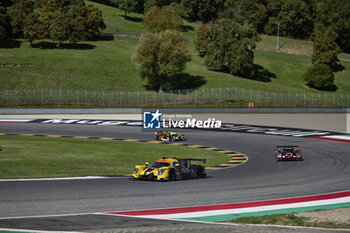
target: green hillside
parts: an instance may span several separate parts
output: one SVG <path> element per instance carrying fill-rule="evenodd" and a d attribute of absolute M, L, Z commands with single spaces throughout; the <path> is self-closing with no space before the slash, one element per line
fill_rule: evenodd
<path fill-rule="evenodd" d="M 31 48 L 28 42 L 20 40 L 14 41 L 12 48 L 0 48 L 0 89 L 20 90 L 29 89 L 58 89 L 140 91 L 145 90 L 146 81 L 141 80 L 138 69 L 132 60 L 137 39 L 118 39 L 113 40 L 81 42 L 75 46 L 66 46 L 62 48 L 52 48 L 52 43 L 47 41 L 38 43 L 36 48 Z M 192 61 L 188 63 L 185 71 L 181 78 L 183 82 L 177 88 L 185 88 L 237 87 L 279 92 L 297 92 L 318 93 L 319 91 L 311 89 L 305 85 L 302 77 L 306 70 L 311 64 L 311 57 L 261 50 L 275 50 L 275 37 L 263 35 L 255 53 L 255 64 L 265 71 L 270 76 L 271 82 L 254 81 L 224 73 L 211 71 L 204 66 L 202 58 L 198 57 L 194 47 L 194 43 L 190 42 Z M 104 32 L 112 33 L 142 35 L 141 19 L 142 15 L 131 13 L 128 19 L 123 18 L 123 12 L 111 7 L 95 3 L 87 2 L 98 6 L 103 12 L 104 19 L 107 26 Z M 338 88 L 335 93 L 350 93 L 350 62 L 341 61 L 343 69 L 335 73 L 335 84 Z M 282 52 L 311 53 L 313 44 L 307 41 L 296 40 L 281 38 L 280 43 Z M 186 23 L 183 34 L 188 39 L 195 39 L 195 30 L 198 25 Z M 341 56 L 348 58 L 348 53 Z"/>
<path fill-rule="evenodd" d="M 124 12 L 112 7 L 90 1 L 85 1 L 88 3 L 96 6 L 103 11 L 103 15 L 107 28 L 102 32 L 107 33 L 114 33 L 132 35 L 141 35 L 144 31 L 141 24 L 142 19 L 143 15 L 135 13 L 128 13 L 128 19 L 124 19 Z M 311 54 L 313 49 L 312 41 L 307 41 L 289 38 L 280 37 L 279 44 L 279 50 L 283 52 L 288 52 L 302 54 Z M 269 50 L 276 51 L 276 42 L 277 44 L 276 36 L 261 35 L 261 41 L 257 45 L 257 49 Z M 191 23 L 185 22 L 184 24 L 183 33 L 185 38 L 191 40 L 196 40 L 196 34 L 195 30 L 197 29 L 199 25 L 195 23 Z M 340 53 L 340 58 L 350 59 L 350 54 Z"/>

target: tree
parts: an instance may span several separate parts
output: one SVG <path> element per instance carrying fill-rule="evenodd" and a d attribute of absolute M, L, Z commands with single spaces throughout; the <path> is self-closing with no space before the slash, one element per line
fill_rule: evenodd
<path fill-rule="evenodd" d="M 52 31 L 54 29 L 50 26 L 56 18 L 57 16 L 61 14 L 62 8 L 59 6 L 58 1 L 54 0 L 43 0 L 42 3 L 41 7 L 39 10 L 39 15 L 38 20 L 42 30 L 35 31 L 42 33 L 35 36 L 39 39 L 50 39 L 50 27 Z"/>
<path fill-rule="evenodd" d="M 280 14 L 284 0 L 266 0 L 266 9 L 267 19 L 265 19 L 266 23 L 264 26 L 264 33 L 271 35 L 276 35 L 278 29 L 277 28 L 278 23 L 280 19 Z"/>
<path fill-rule="evenodd" d="M 266 6 L 268 14 L 271 17 L 277 18 L 279 15 L 282 8 L 282 6 L 285 0 L 266 0 Z"/>
<path fill-rule="evenodd" d="M 200 20 L 204 22 L 207 22 L 218 17 L 218 10 L 222 9 L 223 7 L 223 1 L 219 0 L 182 0 L 180 1 L 179 1 L 181 6 L 184 11 L 182 15 L 183 17 L 192 21 Z"/>
<path fill-rule="evenodd" d="M 187 43 L 180 32 L 176 31 L 167 30 L 157 33 L 148 32 L 142 35 L 136 49 L 136 53 L 133 59 L 136 64 L 139 65 L 141 72 L 141 77 L 148 80 L 148 87 L 154 90 L 162 91 L 164 85 L 170 77 L 184 70 L 186 63 L 190 61 L 191 57 L 189 52 Z"/>
<path fill-rule="evenodd" d="M 18 0 L 8 9 L 8 14 L 10 18 L 12 33 L 16 35 L 22 36 L 23 34 L 23 30 L 26 19 L 30 13 L 34 12 L 34 2 L 31 0 Z"/>
<path fill-rule="evenodd" d="M 315 31 L 317 35 L 322 36 L 326 36 L 334 38 L 337 43 L 341 49 L 345 52 L 350 52 L 350 17 L 350 1 L 346 0 L 330 0 L 326 1 L 320 1 L 316 10 L 317 14 L 316 15 L 316 23 Z"/>
<path fill-rule="evenodd" d="M 87 28 L 88 22 L 88 18 L 86 6 L 72 5 L 69 9 L 65 15 L 65 17 L 69 20 L 68 27 L 68 41 L 72 43 L 75 43 L 81 41 L 87 40 L 88 36 L 88 33 L 87 33 L 89 29 Z"/>
<path fill-rule="evenodd" d="M 256 21 L 256 15 L 259 10 L 259 5 L 257 0 L 229 0 L 225 2 L 225 6 L 228 7 L 227 13 L 229 14 L 229 17 L 235 19 L 236 22 L 242 23 L 247 22 L 254 25 L 255 27 Z"/>
<path fill-rule="evenodd" d="M 311 10 L 310 6 L 306 4 L 303 0 L 286 0 L 283 5 L 280 13 L 281 25 L 281 30 L 285 36 L 289 36 L 290 37 L 303 39 L 308 38 L 313 30 L 313 26 Z"/>
<path fill-rule="evenodd" d="M 50 35 L 50 39 L 55 40 L 53 41 L 58 41 L 60 45 L 65 41 L 68 40 L 69 35 L 70 33 L 69 28 L 69 24 L 70 22 L 68 18 L 66 18 L 64 13 L 62 12 L 58 12 L 50 24 L 49 31 Z"/>
<path fill-rule="evenodd" d="M 125 18 L 127 15 L 127 13 L 134 12 L 136 9 L 137 4 L 138 6 L 138 1 L 136 0 L 114 0 L 114 2 L 118 7 L 120 10 L 124 11 Z"/>
<path fill-rule="evenodd" d="M 180 30 L 183 23 L 183 20 L 179 16 L 174 13 L 171 7 L 165 6 L 159 9 L 159 7 L 155 6 L 154 6 L 148 10 L 144 17 L 142 22 L 143 24 L 142 26 L 151 32 L 159 32 L 167 30 Z"/>
<path fill-rule="evenodd" d="M 205 57 L 208 52 L 210 48 L 215 41 L 218 36 L 218 31 L 215 24 L 216 23 L 210 22 L 207 24 L 201 24 L 197 30 L 197 39 L 195 42 L 196 49 L 199 54 L 200 57 Z"/>
<path fill-rule="evenodd" d="M 95 38 L 99 35 L 100 31 L 100 30 L 104 30 L 106 27 L 106 26 L 103 19 L 102 12 L 101 10 L 94 6 L 89 4 L 89 5 L 86 6 L 87 16 L 86 26 L 87 30 L 87 38 L 90 39 Z"/>
<path fill-rule="evenodd" d="M 6 11 L 6 8 L 11 7 L 9 6 L 13 5 L 13 0 L 1 0 L 0 3 L 1 6 L 5 8 Z"/>
<path fill-rule="evenodd" d="M 328 65 L 324 64 L 316 64 L 314 65 L 308 69 L 304 76 L 304 81 L 311 87 L 318 89 L 326 89 L 332 87 L 334 84 L 334 75 L 331 68 Z"/>
<path fill-rule="evenodd" d="M 67 8 L 67 12 L 61 11 L 57 13 L 50 25 L 49 32 L 50 30 L 50 39 L 57 41 L 61 44 L 65 41 L 70 41 L 68 42 L 75 43 L 81 41 L 87 40 L 87 31 L 85 26 L 86 24 L 87 14 L 85 6 L 73 5 Z"/>
<path fill-rule="evenodd" d="M 144 3 L 144 12 L 146 13 L 148 10 L 154 6 L 156 6 L 160 8 L 164 6 L 168 6 L 172 3 L 176 1 L 173 0 L 145 0 Z"/>
<path fill-rule="evenodd" d="M 329 37 L 320 37 L 315 39 L 313 47 L 312 62 L 314 65 L 317 64 L 325 64 L 331 67 L 335 66 L 337 61 L 339 61 L 338 58 L 339 52 L 340 54 L 340 49 L 336 42 L 331 38 Z"/>
<path fill-rule="evenodd" d="M 5 39 L 7 36 L 7 17 L 5 7 L 2 6 L 0 2 L 0 40 Z"/>
<path fill-rule="evenodd" d="M 206 66 L 210 69 L 217 70 L 250 78 L 254 76 L 253 62 L 254 56 L 253 50 L 260 38 L 255 29 L 251 25 L 247 24 L 242 25 L 236 22 L 231 19 L 225 18 L 209 24 L 200 26 L 197 32 L 196 48 L 200 55 L 204 58 Z"/>
<path fill-rule="evenodd" d="M 277 17 L 268 17 L 268 19 L 265 25 L 264 26 L 264 33 L 268 34 L 269 35 L 276 35 L 278 30 L 278 24 L 280 23 Z"/>
<path fill-rule="evenodd" d="M 32 45 L 34 41 L 40 39 L 40 35 L 44 34 L 43 33 L 42 31 L 43 29 L 39 21 L 39 16 L 41 15 L 37 12 L 33 12 L 28 15 L 24 24 L 23 32 L 24 36 L 30 43 Z"/>
<path fill-rule="evenodd" d="M 256 28 L 259 33 L 263 33 L 264 32 L 264 28 L 266 24 L 268 21 L 267 9 L 266 8 L 263 4 L 259 4 L 261 5 L 258 5 L 258 9 L 256 13 L 255 14 L 255 22 Z"/>
<path fill-rule="evenodd" d="M 198 19 L 202 21 L 203 22 L 207 22 L 211 20 L 215 20 L 218 16 L 218 11 L 222 9 L 223 7 L 223 2 L 225 1 L 219 0 L 201 0 L 203 1 L 199 1 L 198 8 Z"/>
<path fill-rule="evenodd" d="M 43 0 L 41 8 L 29 17 L 27 17 L 24 30 L 25 31 L 24 35 L 31 43 L 35 40 L 40 39 L 49 39 L 57 41 L 61 44 L 66 41 L 74 43 L 96 37 L 99 34 L 100 30 L 106 27 L 103 21 L 102 13 L 98 8 L 91 5 L 86 6 L 82 0 Z"/>
<path fill-rule="evenodd" d="M 225 0 L 225 6 L 226 8 L 223 14 L 224 17 L 231 18 L 237 22 L 241 24 L 247 22 L 255 27 L 259 33 L 264 33 L 264 28 L 267 23 L 269 19 L 267 4 L 265 0 Z"/>

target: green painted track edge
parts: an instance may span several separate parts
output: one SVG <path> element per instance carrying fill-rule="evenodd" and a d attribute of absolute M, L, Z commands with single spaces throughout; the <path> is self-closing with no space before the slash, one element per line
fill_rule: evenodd
<path fill-rule="evenodd" d="M 285 214 L 301 212 L 305 212 L 319 210 L 326 210 L 339 208 L 350 207 L 350 202 L 347 203 L 333 204 L 328 205 L 314 206 L 309 207 L 291 208 L 275 210 L 266 211 L 250 212 L 250 213 L 232 214 L 220 215 L 203 217 L 185 218 L 176 218 L 176 220 L 188 220 L 192 221 L 209 222 L 221 222 L 228 221 L 244 217 L 255 217 L 269 215 L 281 214 Z"/>

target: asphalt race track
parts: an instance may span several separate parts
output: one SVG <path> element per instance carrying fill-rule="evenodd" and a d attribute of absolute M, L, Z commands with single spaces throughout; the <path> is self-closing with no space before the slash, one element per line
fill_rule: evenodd
<path fill-rule="evenodd" d="M 238 166 L 222 170 L 208 171 L 209 178 L 204 179 L 167 182 L 136 181 L 126 177 L 117 177 L 101 179 L 48 181 L 0 182 L 0 228 L 7 227 L 20 227 L 24 226 L 28 229 L 55 230 L 89 230 L 118 227 L 123 222 L 137 222 L 131 220 L 117 221 L 118 217 L 91 215 L 89 214 L 114 211 L 161 208 L 244 202 L 262 200 L 318 194 L 347 190 L 350 190 L 350 144 L 312 139 L 281 136 L 214 131 L 192 130 L 180 130 L 186 134 L 189 143 L 237 151 L 244 154 L 248 157 L 248 161 Z M 143 132 L 140 127 L 116 126 L 60 125 L 32 123 L 15 124 L 11 123 L 1 123 L 0 128 L 1 133 L 10 133 L 75 136 L 106 137 L 152 140 L 154 136 L 152 132 Z M 292 144 L 300 146 L 305 160 L 300 162 L 276 162 L 274 155 L 276 145 Z M 46 223 L 33 225 L 33 221 L 25 221 L 20 217 L 30 217 L 54 215 L 69 215 L 72 214 L 84 214 L 76 216 L 63 216 L 69 224 L 64 224 L 60 227 Z M 149 221 L 147 225 L 158 224 L 155 220 Z M 160 156 L 169 155 L 165 150 Z"/>

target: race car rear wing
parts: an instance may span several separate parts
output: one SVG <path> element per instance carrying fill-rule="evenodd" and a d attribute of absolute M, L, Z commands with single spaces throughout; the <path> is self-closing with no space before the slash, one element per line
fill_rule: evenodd
<path fill-rule="evenodd" d="M 206 159 L 199 159 L 187 158 L 183 158 L 169 157 L 164 157 L 161 159 L 174 159 L 181 160 L 196 161 L 200 161 L 204 163 L 206 163 Z"/>
<path fill-rule="evenodd" d="M 298 145 L 277 145 L 276 148 L 289 148 L 300 147 Z"/>
<path fill-rule="evenodd" d="M 206 159 L 194 159 L 190 158 L 187 160 L 194 161 L 200 161 L 204 163 L 206 163 Z"/>

